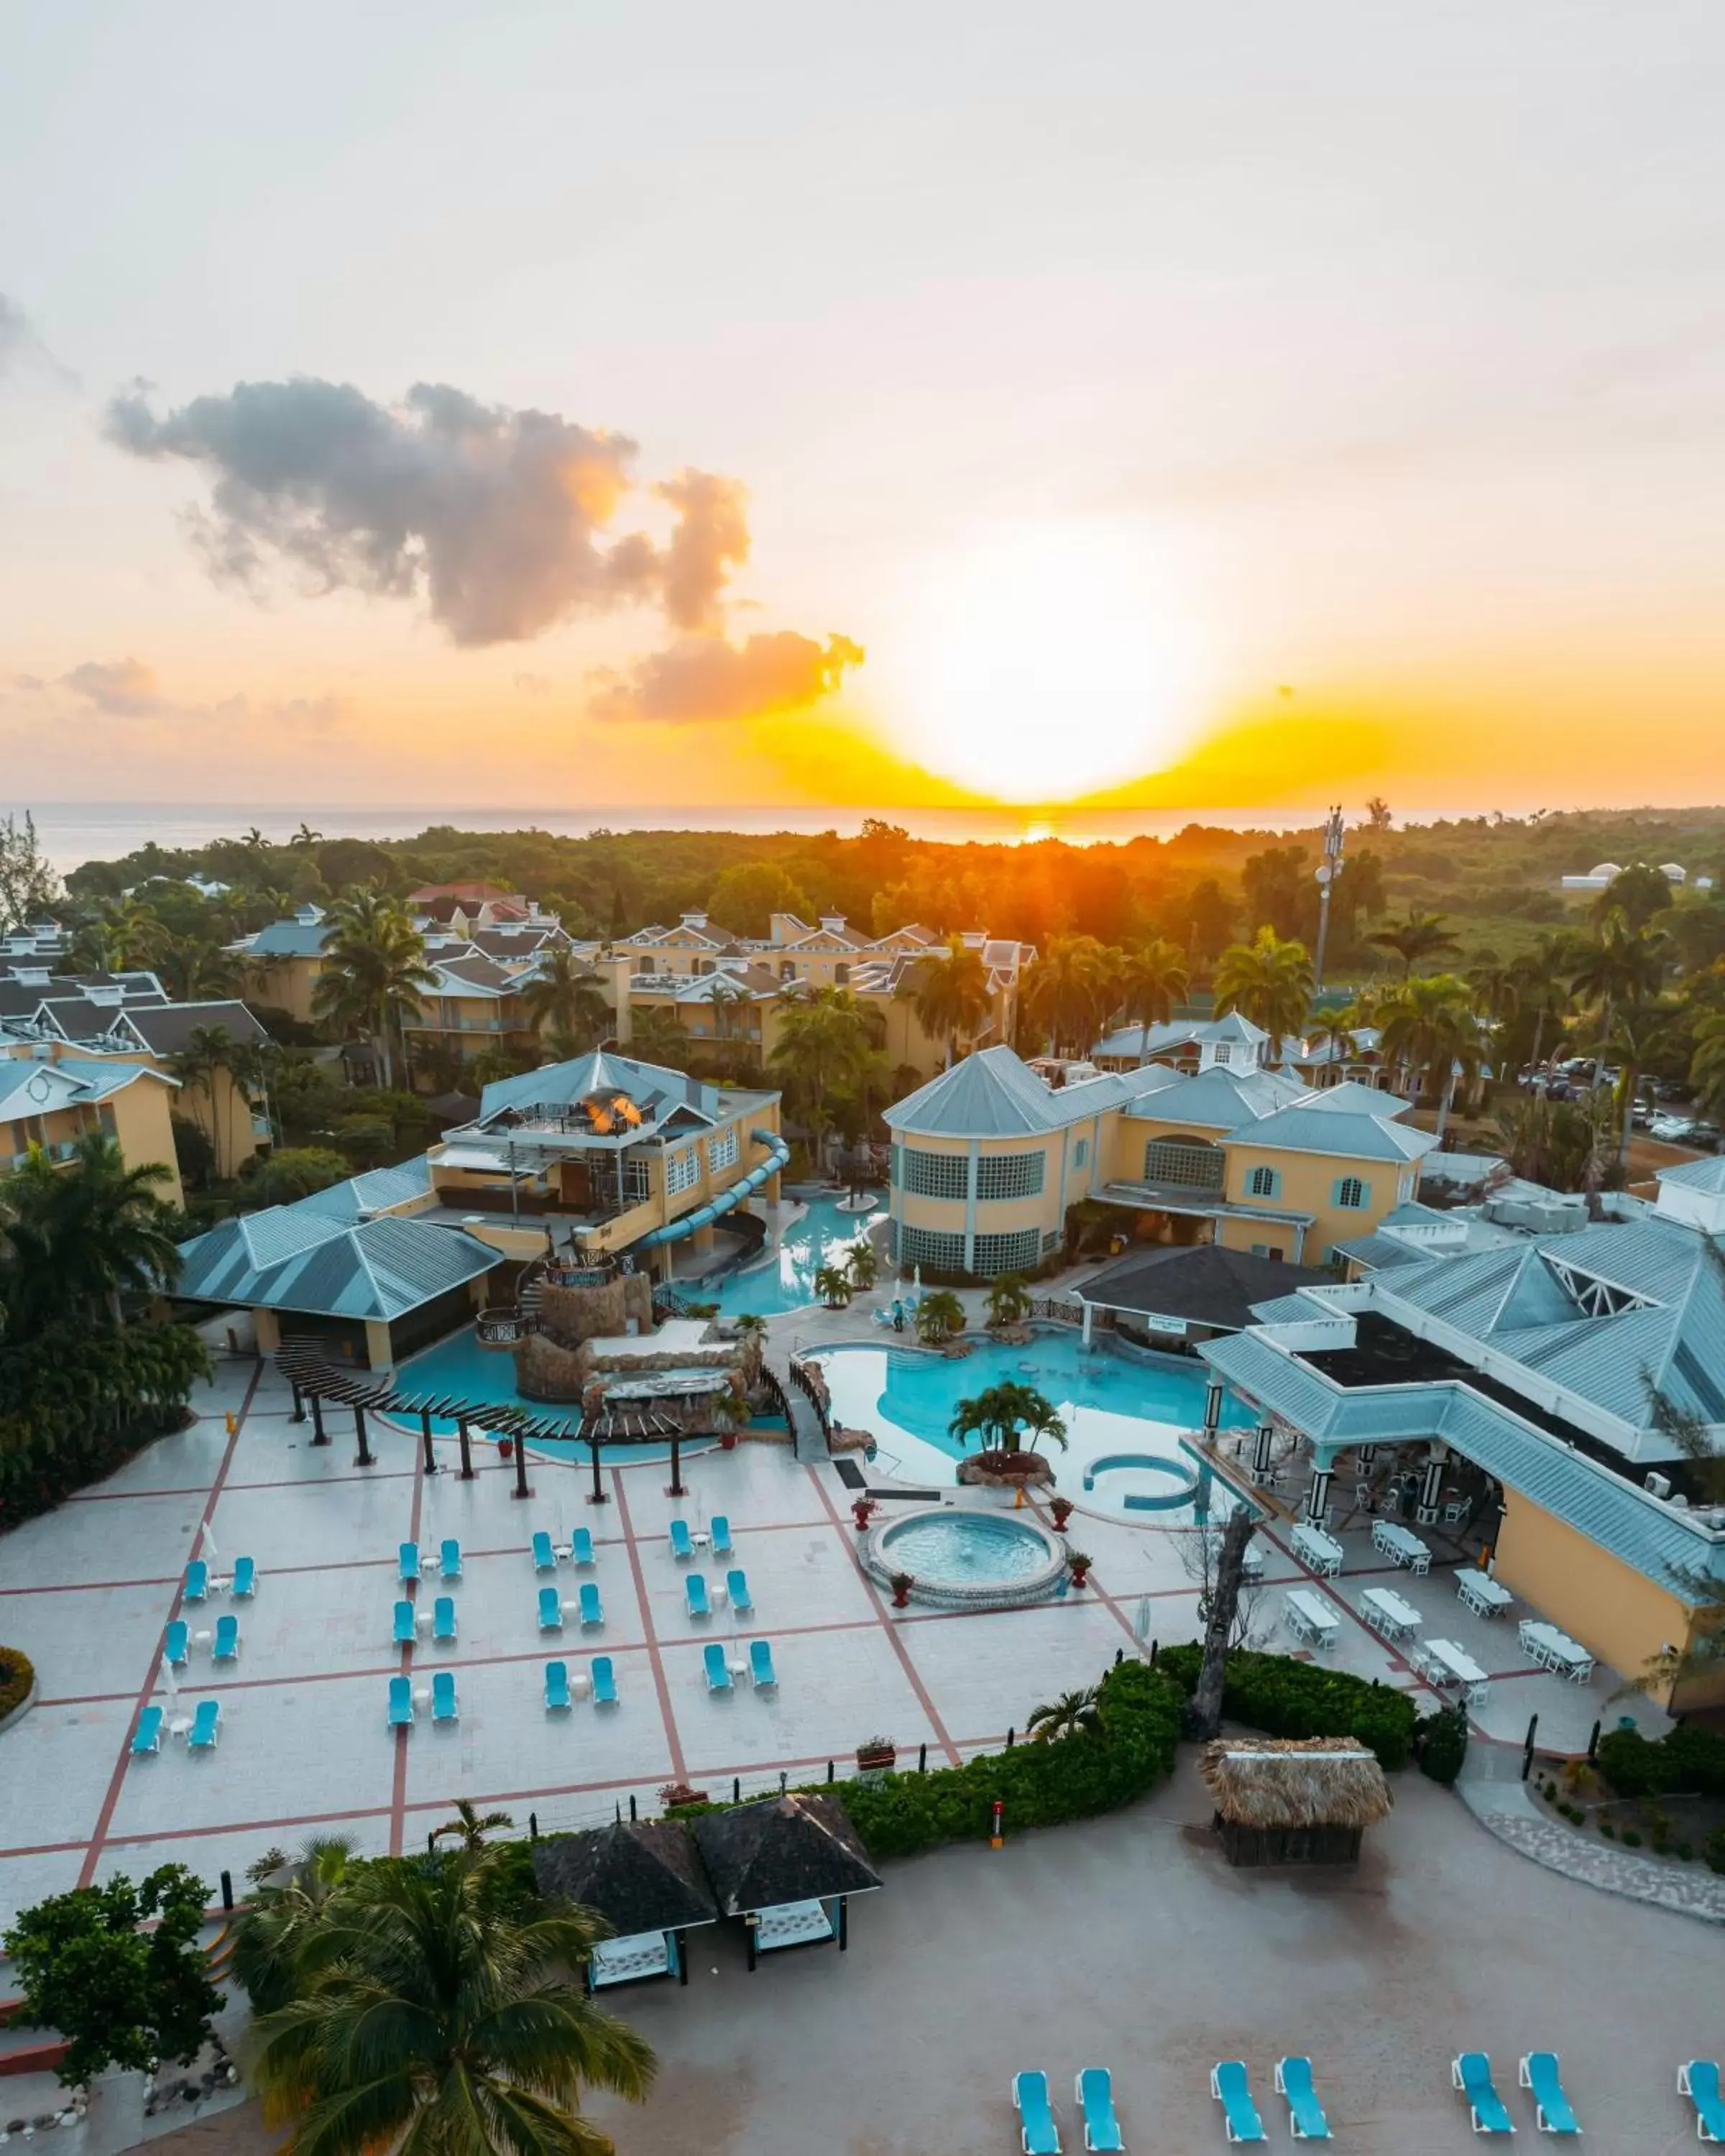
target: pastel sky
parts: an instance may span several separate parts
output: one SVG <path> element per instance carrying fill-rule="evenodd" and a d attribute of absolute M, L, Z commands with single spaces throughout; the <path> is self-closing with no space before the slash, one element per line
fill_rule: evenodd
<path fill-rule="evenodd" d="M 1365 795 L 1476 808 L 1725 799 L 1725 11 L 1716 0 L 1226 0 L 1226 4 L 603 5 L 584 0 L 303 0 L 286 12 L 193 0 L 0 0 L 0 759 L 8 798 L 500 803 L 954 804 L 976 798 L 1270 808 Z"/>

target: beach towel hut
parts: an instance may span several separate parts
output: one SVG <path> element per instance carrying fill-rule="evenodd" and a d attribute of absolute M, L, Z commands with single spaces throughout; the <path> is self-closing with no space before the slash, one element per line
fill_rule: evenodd
<path fill-rule="evenodd" d="M 682 1985 L 688 1981 L 688 1932 L 716 1922 L 719 1913 L 687 1826 L 679 1821 L 617 1822 L 600 1829 L 536 1841 L 531 1845 L 535 1881 L 542 1895 L 562 1897 L 599 1912 L 616 1933 L 595 1946 L 587 1974 L 588 1989 L 675 1974 Z"/>
<path fill-rule="evenodd" d="M 794 1946 L 836 1942 L 842 1952 L 848 1945 L 848 1905 L 850 1896 L 878 1889 L 881 1882 L 841 1801 L 824 1794 L 788 1793 L 778 1798 L 705 1815 L 694 1822 L 696 1843 L 721 1912 L 743 1919 L 748 1928 L 748 1968 L 754 1970 L 759 1953 Z"/>
<path fill-rule="evenodd" d="M 1371 1751 L 1350 1737 L 1294 1741 L 1243 1738 L 1216 1739 L 1204 1748 L 1199 1769 L 1214 1804 L 1214 1824 L 1230 1865 L 1336 1864 L 1357 1862 L 1365 1829 L 1387 1816 L 1393 1800 L 1382 1769 Z"/>

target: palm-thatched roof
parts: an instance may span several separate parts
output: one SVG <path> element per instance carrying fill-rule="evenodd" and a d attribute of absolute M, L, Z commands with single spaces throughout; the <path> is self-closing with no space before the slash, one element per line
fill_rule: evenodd
<path fill-rule="evenodd" d="M 1296 1741 L 1262 1738 L 1218 1739 L 1204 1746 L 1199 1768 L 1223 1822 L 1262 1831 L 1288 1830 L 1326 1826 L 1362 1828 L 1376 1824 L 1387 1815 L 1394 1802 L 1381 1766 L 1371 1751 L 1350 1737 L 1332 1737 Z"/>
<path fill-rule="evenodd" d="M 822 1794 L 791 1793 L 773 1799 L 702 1815 L 694 1824 L 700 1853 L 723 1912 L 735 1917 L 790 1902 L 869 1891 L 882 1884 L 840 1799 Z"/>
<path fill-rule="evenodd" d="M 532 1845 L 533 1871 L 541 1893 L 565 1897 L 603 1915 L 620 1937 L 675 1929 L 716 1922 L 718 1912 L 686 1825 L 675 1820 L 612 1824 L 601 1829 L 539 1841 Z"/>

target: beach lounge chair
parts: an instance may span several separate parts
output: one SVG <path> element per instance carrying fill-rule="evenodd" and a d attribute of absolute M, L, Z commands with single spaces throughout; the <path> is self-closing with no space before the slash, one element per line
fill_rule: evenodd
<path fill-rule="evenodd" d="M 198 1702 L 195 1707 L 192 1727 L 187 1735 L 189 1749 L 214 1749 L 218 1746 L 221 1708 L 219 1701 L 211 1698 Z"/>
<path fill-rule="evenodd" d="M 1519 2084 L 1532 2092 L 1535 2104 L 1537 2125 L 1540 2132 L 1561 2136 L 1578 2135 L 1582 2129 L 1562 2085 L 1558 2057 L 1553 2051 L 1542 2051 L 1523 2055 L 1518 2063 Z"/>
<path fill-rule="evenodd" d="M 439 1568 L 441 1578 L 446 1580 L 459 1580 L 462 1575 L 462 1562 L 459 1539 L 445 1538 L 441 1543 Z"/>
<path fill-rule="evenodd" d="M 187 1666 L 188 1656 L 189 1630 L 184 1620 L 176 1620 L 167 1626 L 164 1639 L 164 1659 L 172 1668 L 182 1669 Z"/>
<path fill-rule="evenodd" d="M 1021 2145 L 1027 2156 L 1060 2156 L 1061 2145 L 1052 2110 L 1047 2076 L 1039 2070 L 1022 2071 L 1014 2076 L 1012 2089 L 1014 2106 L 1019 2114 Z"/>
<path fill-rule="evenodd" d="M 750 1642 L 750 1667 L 752 1681 L 756 1689 L 776 1688 L 778 1684 L 770 1643 L 762 1638 Z"/>
<path fill-rule="evenodd" d="M 591 1531 L 584 1527 L 573 1530 L 571 1541 L 571 1558 L 575 1566 L 583 1568 L 593 1565 L 595 1561 Z"/>
<path fill-rule="evenodd" d="M 1705 2142 L 1725 2142 L 1725 2089 L 1722 2089 L 1721 2071 L 1718 2061 L 1695 2060 L 1681 2064 L 1677 2070 L 1677 2090 L 1690 2099 L 1696 2109 L 1697 2139 Z"/>
<path fill-rule="evenodd" d="M 419 1552 L 416 1543 L 404 1541 L 398 1547 L 398 1577 L 403 1584 L 417 1581 L 420 1575 Z"/>
<path fill-rule="evenodd" d="M 1213 2096 L 1223 2105 L 1227 2139 L 1232 2143 L 1262 2143 L 1266 2138 L 1265 2128 L 1250 2092 L 1246 2068 L 1241 2061 L 1219 2061 L 1213 2067 L 1210 2078 Z"/>
<path fill-rule="evenodd" d="M 208 1589 L 208 1573 L 207 1563 L 200 1558 L 189 1563 L 187 1567 L 182 1596 L 183 1601 L 189 1604 L 203 1603 L 207 1598 Z"/>
<path fill-rule="evenodd" d="M 433 1679 L 433 1720 L 435 1724 L 459 1719 L 454 1673 L 448 1670 L 439 1670 L 434 1673 Z"/>
<path fill-rule="evenodd" d="M 703 1650 L 703 1665 L 707 1687 L 711 1692 L 729 1692 L 732 1688 L 732 1681 L 723 1646 L 717 1640 L 709 1643 Z"/>
<path fill-rule="evenodd" d="M 455 1605 L 453 1597 L 438 1596 L 434 1605 L 433 1639 L 437 1643 L 450 1643 L 456 1640 L 457 1632 Z"/>
<path fill-rule="evenodd" d="M 603 1627 L 604 1620 L 601 1599 L 597 1585 L 591 1582 L 582 1584 L 579 1590 L 579 1619 L 583 1627 L 593 1626 Z"/>
<path fill-rule="evenodd" d="M 1326 2139 L 1331 2138 L 1327 2118 L 1316 2095 L 1310 2058 L 1301 2054 L 1280 2059 L 1274 2070 L 1274 2087 L 1287 2102 L 1290 2112 L 1290 2132 L 1295 2138 Z"/>
<path fill-rule="evenodd" d="M 392 1727 L 410 1727 L 414 1720 L 414 1711 L 410 1680 L 405 1674 L 390 1677 L 388 1683 L 388 1725 Z"/>
<path fill-rule="evenodd" d="M 1111 2073 L 1106 2068 L 1091 2067 L 1082 2070 L 1075 2078 L 1075 2101 L 1083 2113 L 1085 2147 L 1093 2152 L 1124 2152 L 1125 2145 L 1113 2102 Z"/>
<path fill-rule="evenodd" d="M 162 1707 L 151 1704 L 143 1709 L 130 1746 L 131 1755 L 141 1756 L 148 1753 L 159 1754 L 164 1715 Z"/>
<path fill-rule="evenodd" d="M 1483 2134 L 1513 2133 L 1515 2128 L 1494 2087 L 1488 2055 L 1477 2051 L 1459 2054 L 1452 2063 L 1452 2084 L 1468 2101 L 1474 2132 Z"/>
<path fill-rule="evenodd" d="M 729 1555 L 732 1548 L 730 1527 L 727 1516 L 714 1515 L 710 1524 L 711 1544 L 712 1554 L 716 1557 Z"/>
<path fill-rule="evenodd" d="M 754 1607 L 749 1591 L 745 1571 L 739 1568 L 732 1568 L 726 1573 L 726 1588 L 728 1598 L 733 1611 L 743 1614 L 752 1614 Z"/>
<path fill-rule="evenodd" d="M 693 1557 L 693 1546 L 687 1522 L 680 1518 L 674 1518 L 670 1523 L 670 1541 L 672 1556 L 678 1560 L 687 1560 Z"/>
<path fill-rule="evenodd" d="M 230 1613 L 222 1614 L 217 1620 L 213 1646 L 213 1661 L 237 1661 L 239 1655 L 239 1629 L 237 1617 Z"/>
<path fill-rule="evenodd" d="M 704 1618 L 711 1615 L 711 1607 L 706 1583 L 703 1575 L 698 1573 L 691 1573 L 685 1577 L 685 1599 L 689 1615 L 696 1618 Z"/>
<path fill-rule="evenodd" d="M 618 1703 L 618 1695 L 612 1659 L 608 1655 L 593 1657 L 591 1668 L 592 1697 L 595 1705 Z"/>
<path fill-rule="evenodd" d="M 553 1587 L 547 1586 L 539 1589 L 537 1600 L 539 1629 L 542 1631 L 562 1630 L 563 1622 L 562 1605 L 557 1589 Z"/>
<path fill-rule="evenodd" d="M 555 1571 L 557 1560 L 550 1534 L 543 1531 L 536 1531 L 531 1537 L 531 1553 L 535 1570 L 541 1572 Z"/>
<path fill-rule="evenodd" d="M 251 1598 L 255 1592 L 256 1572 L 254 1561 L 250 1556 L 242 1556 L 236 1559 L 229 1591 L 232 1597 L 237 1599 Z"/>
<path fill-rule="evenodd" d="M 547 1662 L 544 1671 L 544 1701 L 547 1712 L 569 1710 L 572 1703 L 567 1664 L 562 1660 Z"/>
<path fill-rule="evenodd" d="M 413 1645 L 416 1636 L 414 1604 L 403 1598 L 393 1604 L 393 1644 L 409 1645 Z"/>

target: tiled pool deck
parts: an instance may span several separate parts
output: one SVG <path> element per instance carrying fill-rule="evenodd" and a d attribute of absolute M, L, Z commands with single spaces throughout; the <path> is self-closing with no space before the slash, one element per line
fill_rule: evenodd
<path fill-rule="evenodd" d="M 116 1871 L 183 1861 L 208 1882 L 317 1829 L 347 1833 L 368 1852 L 414 1847 L 459 1795 L 557 1827 L 598 1822 L 633 1795 L 650 1812 L 666 1780 L 757 1792 L 845 1767 L 860 1739 L 882 1732 L 935 1764 L 995 1746 L 1044 1698 L 1095 1679 L 1119 1652 L 1195 1636 L 1197 1590 L 1179 1562 L 1178 1532 L 1080 1515 L 1068 1532 L 1095 1559 L 1091 1587 L 1051 1604 L 1009 1611 L 897 1611 L 860 1573 L 845 1489 L 831 1467 L 798 1467 L 783 1448 L 750 1443 L 685 1462 L 686 1497 L 670 1498 L 664 1459 L 606 1471 L 608 1504 L 590 1505 L 587 1469 L 536 1460 L 531 1502 L 513 1500 L 511 1473 L 495 1460 L 464 1484 L 449 1442 L 444 1472 L 424 1474 L 416 1437 L 373 1427 L 376 1466 L 357 1469 L 350 1426 L 318 1450 L 271 1368 L 233 1361 L 198 1395 L 196 1425 L 151 1448 L 106 1482 L 0 1540 L 0 1637 L 29 1652 L 39 1671 L 39 1703 L 1 1738 L 6 1799 L 0 1832 L 0 1922 L 42 1895 Z M 1442 1565 L 1425 1579 L 1394 1575 L 1394 1587 L 1491 1673 L 1474 1723 L 1483 1736 L 1517 1743 L 1537 1711 L 1541 1748 L 1581 1750 L 1594 1719 L 1622 1712 L 1609 1671 L 1577 1687 L 1530 1666 L 1517 1648 L 1514 1612 L 1490 1624 L 1464 1610 Z M 239 1604 L 242 1660 L 220 1671 L 195 1643 L 181 1700 L 221 1697 L 220 1748 L 198 1757 L 167 1736 L 159 1756 L 131 1760 L 127 1745 L 143 1705 L 169 1702 L 160 1660 L 163 1627 L 181 1611 L 183 1567 L 213 1536 L 213 1572 L 246 1553 L 259 1568 L 256 1599 Z M 398 1543 L 462 1542 L 456 1644 L 391 1645 Z M 756 1606 L 753 1620 L 689 1618 L 666 1526 L 679 1513 L 697 1527 L 726 1512 Z M 528 1538 L 539 1527 L 562 1542 L 581 1524 L 593 1531 L 604 1630 L 541 1635 Z M 1352 1615 L 1362 1589 L 1392 1576 L 1364 1531 L 1343 1520 L 1346 1571 L 1315 1586 L 1344 1613 L 1335 1663 L 1422 1690 L 1403 1660 Z M 778 1691 L 708 1695 L 700 1653 L 707 1639 L 772 1640 Z M 557 1655 L 578 1670 L 598 1651 L 613 1657 L 620 1703 L 550 1717 L 542 1707 L 542 1663 Z M 386 1729 L 387 1680 L 406 1666 L 418 1689 L 439 1666 L 456 1672 L 459 1724 Z M 1266 1614 L 1304 1573 L 1287 1552 L 1286 1522 L 1268 1523 Z M 230 1605 L 220 1596 L 184 1614 L 198 1634 Z M 559 1592 L 572 1602 L 577 1576 L 562 1567 Z"/>

